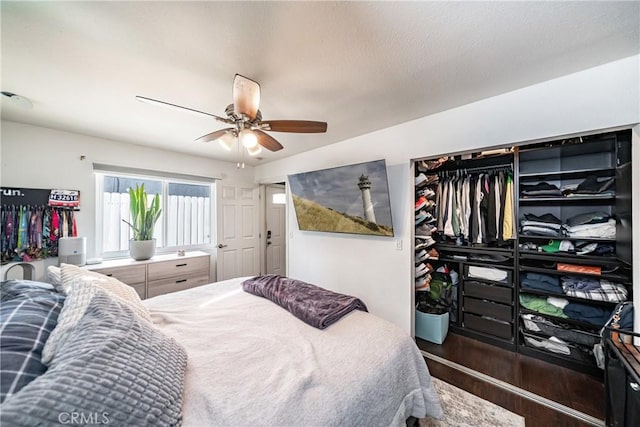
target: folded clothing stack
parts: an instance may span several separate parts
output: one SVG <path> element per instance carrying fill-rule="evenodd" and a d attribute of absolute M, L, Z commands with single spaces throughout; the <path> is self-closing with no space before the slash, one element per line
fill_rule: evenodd
<path fill-rule="evenodd" d="M 628 291 L 624 285 L 611 282 L 607 280 L 584 277 L 572 277 L 564 276 L 560 279 L 563 292 L 568 296 L 592 300 L 612 302 L 619 303 L 627 300 L 628 295 Z"/>
<path fill-rule="evenodd" d="M 520 304 L 524 307 L 528 309 L 539 313 L 553 316 L 563 318 L 569 317 L 564 313 L 562 308 L 548 301 L 547 297 L 537 296 L 521 293 L 519 297 Z"/>
<path fill-rule="evenodd" d="M 562 293 L 562 288 L 560 285 L 560 279 L 556 276 L 530 272 L 521 275 L 521 288 L 526 289 L 531 289 L 555 293 Z"/>
<path fill-rule="evenodd" d="M 570 237 L 589 238 L 603 238 L 614 239 L 616 236 L 616 221 L 607 214 L 602 212 L 589 212 L 591 213 L 582 214 L 569 218 L 563 226 L 564 234 Z"/>
<path fill-rule="evenodd" d="M 589 212 L 587 213 L 579 214 L 567 219 L 564 223 L 554 215 L 550 213 L 538 216 L 530 213 L 524 214 L 524 218 L 520 220 L 521 233 L 525 235 L 538 236 L 560 237 L 565 236 L 575 238 L 595 238 L 614 239 L 616 236 L 616 221 L 609 214 L 602 212 Z"/>
<path fill-rule="evenodd" d="M 503 270 L 491 267 L 468 266 L 468 278 L 483 279 L 497 282 L 508 283 L 508 272 Z"/>
<path fill-rule="evenodd" d="M 619 303 L 627 300 L 628 295 L 628 291 L 625 286 L 620 284 L 611 282 L 607 280 L 580 276 L 565 276 L 559 277 L 551 275 L 529 272 L 520 275 L 520 285 L 523 290 L 529 289 L 559 294 L 563 292 L 566 296 L 585 299 L 589 300 Z"/>
<path fill-rule="evenodd" d="M 562 192 L 556 185 L 547 183 L 543 181 L 536 184 L 521 184 L 521 193 L 523 197 L 549 197 L 562 196 Z"/>
<path fill-rule="evenodd" d="M 559 197 L 594 196 L 611 196 L 615 194 L 615 178 L 611 177 L 598 177 L 593 175 L 588 177 L 578 184 L 567 185 L 560 188 L 556 185 L 544 181 L 534 184 L 521 184 L 521 195 L 526 198 Z"/>
<path fill-rule="evenodd" d="M 592 196 L 610 196 L 615 195 L 615 178 L 611 177 L 604 177 L 600 178 L 593 175 L 587 177 L 584 181 L 577 185 L 573 186 L 566 186 L 562 188 L 562 192 L 565 197 L 571 197 L 587 195 Z"/>
<path fill-rule="evenodd" d="M 525 250 L 552 253 L 563 252 L 581 255 L 591 255 L 602 256 L 614 254 L 615 250 L 613 245 L 606 243 L 591 242 L 584 240 L 574 242 L 567 240 L 550 240 L 547 244 L 541 245 L 531 242 L 520 243 L 520 249 Z"/>
<path fill-rule="evenodd" d="M 527 309 L 543 314 L 561 318 L 567 318 L 584 322 L 601 327 L 604 325 L 611 315 L 612 310 L 606 308 L 575 302 L 570 302 L 565 299 L 561 298 L 548 297 L 538 296 L 521 293 L 519 297 L 520 304 Z"/>
<path fill-rule="evenodd" d="M 604 325 L 612 314 L 612 310 L 607 308 L 574 302 L 570 302 L 564 307 L 563 311 L 568 318 L 582 321 L 599 326 L 600 327 Z"/>
<path fill-rule="evenodd" d="M 612 239 L 616 239 L 616 221 L 613 219 L 609 219 L 605 223 L 590 225 L 592 224 L 573 227 L 565 227 L 565 232 L 567 236 L 576 238 L 591 238 Z"/>
<path fill-rule="evenodd" d="M 583 345 L 592 346 L 600 342 L 601 338 L 598 334 L 582 330 L 574 326 L 570 326 L 560 321 L 555 321 L 539 315 L 531 314 L 522 314 L 521 316 L 525 330 L 533 332 L 557 337 L 563 340 L 574 343 Z"/>
<path fill-rule="evenodd" d="M 545 236 L 556 237 L 562 235 L 562 221 L 552 214 L 548 213 L 543 215 L 538 216 L 533 214 L 527 213 L 520 222 L 521 228 L 521 233 L 525 235 Z"/>

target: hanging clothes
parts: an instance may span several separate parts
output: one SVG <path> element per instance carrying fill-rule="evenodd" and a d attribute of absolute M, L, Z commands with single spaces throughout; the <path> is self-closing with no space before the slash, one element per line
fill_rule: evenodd
<path fill-rule="evenodd" d="M 513 177 L 511 171 L 490 171 L 464 174 L 457 171 L 455 176 L 441 177 L 437 190 L 436 200 L 437 204 L 435 211 L 438 217 L 437 228 L 445 237 L 473 244 L 497 244 L 515 238 L 515 221 Z"/>
<path fill-rule="evenodd" d="M 28 245 L 26 246 L 32 247 L 36 247 L 36 232 L 37 214 L 35 208 L 29 208 L 29 215 L 28 213 L 29 218 L 28 233 L 29 238 L 28 239 Z"/>
<path fill-rule="evenodd" d="M 17 249 L 22 250 L 28 246 L 28 212 L 26 206 L 22 206 L 20 210 L 19 226 L 18 235 L 18 242 Z"/>
<path fill-rule="evenodd" d="M 48 206 L 12 205 L 2 205 L 0 209 L 0 262 L 5 263 L 15 261 L 28 261 L 57 255 L 57 242 L 60 237 L 77 237 L 78 233 L 76 218 L 72 210 L 56 208 Z"/>
<path fill-rule="evenodd" d="M 36 223 L 35 228 L 36 226 L 35 235 L 35 247 L 38 249 L 42 249 L 43 238 L 42 237 L 43 233 L 42 210 L 37 208 L 36 213 Z"/>
<path fill-rule="evenodd" d="M 503 240 L 513 239 L 515 234 L 515 221 L 513 221 L 514 215 L 514 195 L 513 180 L 511 174 L 507 174 L 506 183 L 505 197 L 504 218 L 502 223 L 503 227 Z"/>
<path fill-rule="evenodd" d="M 78 235 L 77 229 L 76 218 L 74 212 L 70 212 L 70 213 L 72 220 L 72 237 L 77 237 Z"/>
<path fill-rule="evenodd" d="M 60 218 L 58 214 L 57 210 L 53 209 L 52 212 L 52 223 L 50 236 L 50 240 L 51 242 L 55 242 L 58 238 L 60 235 Z"/>

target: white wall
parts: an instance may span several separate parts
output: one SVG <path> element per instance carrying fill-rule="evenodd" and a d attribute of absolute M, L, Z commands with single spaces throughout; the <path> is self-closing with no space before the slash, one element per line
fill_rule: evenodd
<path fill-rule="evenodd" d="M 135 145 L 40 127 L 5 121 L 1 122 L 1 163 L 0 186 L 11 187 L 80 190 L 81 208 L 76 217 L 79 235 L 87 237 L 88 258 L 99 255 L 95 246 L 96 213 L 95 182 L 92 163 L 99 163 L 211 177 L 220 177 L 224 180 L 243 183 L 252 183 L 254 176 L 253 168 L 237 169 L 235 164 L 211 159 Z M 45 264 L 58 262 L 56 258 L 45 263 L 36 262 L 37 278 L 42 280 Z M 216 270 L 212 267 L 212 278 Z M 79 156 L 86 156 L 83 161 Z"/>
<path fill-rule="evenodd" d="M 260 182 L 278 182 L 288 174 L 383 158 L 387 161 L 394 227 L 396 234 L 394 239 L 361 237 L 299 231 L 290 200 L 288 207 L 288 226 L 290 233 L 288 256 L 289 276 L 363 298 L 372 312 L 397 324 L 408 332 L 412 332 L 413 260 L 410 241 L 413 215 L 410 170 L 411 159 L 589 131 L 640 122 L 639 56 L 635 56 L 614 62 L 392 127 L 256 167 L 256 179 Z M 640 239 L 635 239 L 634 247 L 636 278 L 639 269 Z M 634 215 L 635 225 L 640 224 L 640 214 L 636 208 Z M 402 240 L 402 250 L 396 250 L 396 240 Z M 640 294 L 640 287 L 636 285 L 636 295 Z M 637 153 L 635 165 L 640 166 Z"/>

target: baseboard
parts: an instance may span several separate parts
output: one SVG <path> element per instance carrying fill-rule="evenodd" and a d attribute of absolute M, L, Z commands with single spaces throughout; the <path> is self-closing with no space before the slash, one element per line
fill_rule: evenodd
<path fill-rule="evenodd" d="M 503 381 L 464 366 L 420 349 L 422 354 L 426 359 L 430 359 L 441 364 L 464 373 L 477 379 L 491 384 L 504 390 L 515 394 L 568 416 L 575 418 L 583 422 L 593 426 L 601 427 L 605 426 L 604 420 L 602 420 L 554 401 Z"/>

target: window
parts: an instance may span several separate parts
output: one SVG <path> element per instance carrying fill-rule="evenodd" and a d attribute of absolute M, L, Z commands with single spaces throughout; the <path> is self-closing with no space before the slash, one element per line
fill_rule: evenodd
<path fill-rule="evenodd" d="M 276 193 L 272 194 L 272 204 L 286 204 L 286 195 L 283 191 L 283 193 Z"/>
<path fill-rule="evenodd" d="M 143 184 L 151 202 L 154 195 L 159 194 L 163 209 L 154 231 L 157 248 L 161 249 L 202 247 L 211 244 L 212 210 L 212 184 L 206 183 L 186 182 L 154 177 L 139 177 L 126 175 L 104 174 L 97 174 L 98 200 L 97 226 L 98 248 L 103 257 L 123 255 L 128 249 L 128 242 L 132 235 L 130 227 L 121 220 L 130 221 L 128 189 Z"/>

